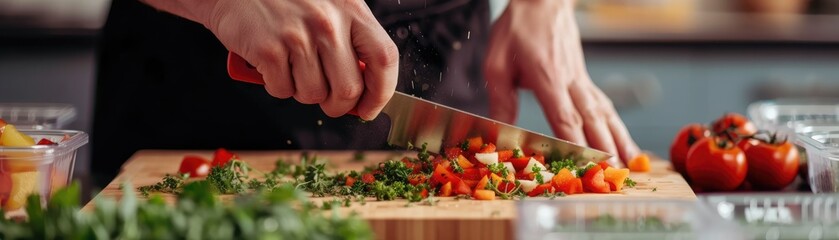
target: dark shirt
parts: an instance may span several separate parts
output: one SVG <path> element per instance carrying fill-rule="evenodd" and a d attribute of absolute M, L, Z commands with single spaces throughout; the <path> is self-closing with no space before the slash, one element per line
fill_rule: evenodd
<path fill-rule="evenodd" d="M 201 25 L 170 14 L 158 11 L 135 0 L 114 0 L 104 29 L 99 50 L 92 140 L 92 172 L 97 184 L 101 186 L 112 180 L 123 163 L 136 151 L 142 149 L 211 149 L 222 147 L 239 150 L 284 149 L 386 149 L 387 120 L 383 117 L 364 124 L 352 115 L 333 119 L 325 115 L 317 105 L 303 105 L 292 99 L 276 99 L 267 94 L 263 87 L 231 80 L 226 72 L 226 50 L 212 34 Z M 400 70 L 397 90 L 480 114 L 486 114 L 484 83 L 480 68 L 489 22 L 487 1 L 449 0 L 403 0 L 395 6 L 396 0 L 367 1 L 372 10 L 400 49 Z"/>

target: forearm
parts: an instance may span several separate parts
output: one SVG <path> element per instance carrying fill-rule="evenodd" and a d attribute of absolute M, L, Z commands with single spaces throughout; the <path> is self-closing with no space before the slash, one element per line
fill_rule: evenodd
<path fill-rule="evenodd" d="M 140 0 L 140 1 L 153 7 L 159 10 L 165 11 L 201 24 L 207 26 L 207 20 L 219 0 Z"/>

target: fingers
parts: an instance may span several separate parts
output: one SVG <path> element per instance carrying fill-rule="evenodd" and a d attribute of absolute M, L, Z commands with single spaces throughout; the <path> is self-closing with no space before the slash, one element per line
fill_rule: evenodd
<path fill-rule="evenodd" d="M 582 130 L 583 121 L 576 109 L 565 85 L 559 87 L 542 87 L 533 89 L 536 96 L 542 106 L 545 115 L 553 131 L 558 138 L 573 142 L 585 146 L 587 145 L 586 138 Z"/>
<path fill-rule="evenodd" d="M 321 103 L 326 99 L 328 92 L 327 85 L 317 53 L 317 49 L 307 36 L 302 33 L 297 35 L 290 35 L 285 37 L 286 45 L 289 49 L 290 53 L 289 63 L 291 66 L 295 89 L 294 98 L 298 101 L 305 104 L 316 104 Z"/>
<path fill-rule="evenodd" d="M 351 27 L 352 43 L 354 48 L 360 60 L 366 64 L 366 68 L 363 73 L 365 87 L 360 100 L 357 105 L 358 114 L 363 119 L 368 120 L 372 120 L 376 117 L 392 96 L 395 90 L 398 76 L 399 55 L 398 50 L 395 44 L 365 6 L 365 12 L 362 18 L 354 20 Z"/>
<path fill-rule="evenodd" d="M 295 91 L 294 83 L 291 76 L 290 67 L 288 60 L 288 53 L 282 48 L 273 48 L 260 51 L 259 61 L 251 61 L 259 63 L 256 67 L 258 72 L 262 73 L 265 84 L 265 88 L 268 93 L 274 97 L 283 99 L 291 97 L 294 95 Z"/>
<path fill-rule="evenodd" d="M 351 47 L 352 45 L 348 38 L 339 39 L 339 36 L 348 36 L 347 30 L 340 25 L 336 26 L 339 22 L 328 19 L 322 19 L 319 21 L 312 21 L 309 28 L 319 32 L 313 34 L 315 42 L 318 47 L 318 53 L 329 87 L 329 92 L 324 102 L 320 105 L 325 114 L 331 117 L 337 117 L 345 114 L 355 107 L 361 96 L 364 89 L 364 84 L 362 80 L 361 71 L 358 67 L 358 61 Z"/>
<path fill-rule="evenodd" d="M 581 79 L 577 79 L 570 85 L 570 94 L 576 108 L 582 118 L 583 126 L 588 144 L 592 147 L 617 156 L 618 152 L 615 145 L 606 117 L 606 112 L 601 105 L 601 101 L 592 94 L 591 88 L 595 87 L 590 81 L 586 81 Z"/>
<path fill-rule="evenodd" d="M 507 58 L 508 54 L 503 47 L 494 47 L 496 42 L 491 42 L 488 48 L 489 52 L 484 63 L 484 75 L 487 82 L 488 95 L 490 110 L 490 117 L 496 120 L 512 124 L 516 122 L 518 110 L 518 94 L 514 79 L 515 75 L 512 60 Z"/>
<path fill-rule="evenodd" d="M 612 103 L 604 93 L 598 88 L 593 89 L 593 95 L 599 99 L 607 112 L 607 123 L 614 139 L 615 144 L 619 154 L 618 155 L 623 162 L 627 162 L 642 152 L 634 141 L 628 131 L 625 125 L 616 111 Z"/>

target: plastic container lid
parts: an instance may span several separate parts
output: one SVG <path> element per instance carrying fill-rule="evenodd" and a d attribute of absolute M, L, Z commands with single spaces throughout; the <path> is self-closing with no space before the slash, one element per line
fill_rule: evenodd
<path fill-rule="evenodd" d="M 731 236 L 740 236 L 736 229 L 719 223 L 724 222 L 695 202 L 675 200 L 582 200 L 523 200 L 518 202 L 518 216 L 517 239 L 618 239 L 622 240 L 631 239 L 739 239 Z"/>
<path fill-rule="evenodd" d="M 839 223 L 839 195 L 834 194 L 714 194 L 701 197 L 701 201 L 713 212 L 729 222 L 739 226 L 748 239 L 834 239 L 839 238 L 839 228 L 834 227 Z"/>
<path fill-rule="evenodd" d="M 72 105 L 68 104 L 42 103 L 0 103 L 0 117 L 7 122 L 13 124 L 20 129 L 60 129 L 64 128 L 74 120 L 76 116 L 76 110 Z"/>

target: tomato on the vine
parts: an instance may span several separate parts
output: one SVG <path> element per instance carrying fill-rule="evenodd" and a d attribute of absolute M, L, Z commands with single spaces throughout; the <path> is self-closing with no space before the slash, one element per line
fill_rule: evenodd
<path fill-rule="evenodd" d="M 210 171 L 211 166 L 209 161 L 199 156 L 187 155 L 183 159 L 179 168 L 179 173 L 184 174 L 189 174 L 190 178 L 204 177 L 208 175 Z"/>
<path fill-rule="evenodd" d="M 689 149 L 693 144 L 702 139 L 710 136 L 709 130 L 702 124 L 695 123 L 693 124 L 689 124 L 685 126 L 677 133 L 676 137 L 672 143 L 670 149 L 670 160 L 675 170 L 683 175 L 688 175 L 685 166 L 685 162 L 687 158 Z"/>
<path fill-rule="evenodd" d="M 757 128 L 749 119 L 742 115 L 737 113 L 727 113 L 712 123 L 712 129 L 713 133 L 724 138 L 728 140 L 736 140 L 740 137 L 745 136 L 750 136 L 755 134 L 758 130 Z"/>
<path fill-rule="evenodd" d="M 734 190 L 745 180 L 748 167 L 745 155 L 742 151 L 731 142 L 722 138 L 716 137 L 712 138 L 705 138 L 694 144 L 689 151 L 686 163 L 686 170 L 693 184 L 704 190 L 716 191 L 714 190 L 725 191 Z"/>
<path fill-rule="evenodd" d="M 796 178 L 799 167 L 799 153 L 795 145 L 785 141 L 781 142 L 776 142 L 774 138 L 767 142 L 761 141 L 756 145 L 749 147 L 745 153 L 748 163 L 748 170 L 747 179 L 755 189 L 764 190 L 778 190 L 782 189 L 788 185 Z"/>

